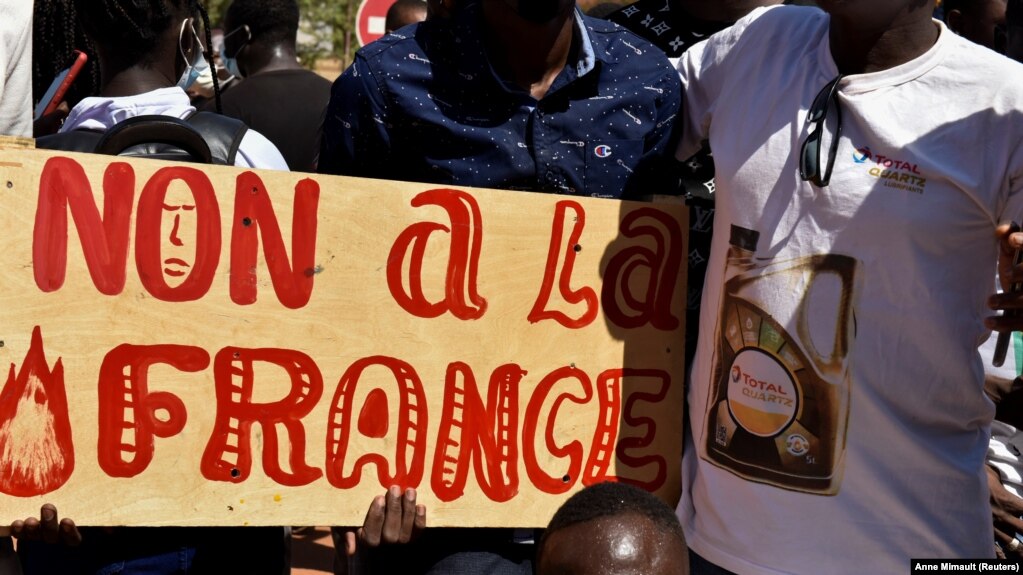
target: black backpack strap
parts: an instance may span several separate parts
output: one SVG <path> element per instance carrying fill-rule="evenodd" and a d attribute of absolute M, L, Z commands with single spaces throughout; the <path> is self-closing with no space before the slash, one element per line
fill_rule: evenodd
<path fill-rule="evenodd" d="M 105 132 L 95 147 L 95 153 L 107 155 L 121 155 L 127 153 L 132 156 L 159 156 L 166 152 L 167 147 L 179 149 L 187 154 L 192 162 L 208 164 L 213 163 L 211 151 L 202 135 L 189 124 L 175 117 L 162 115 L 141 115 L 119 122 Z"/>
<path fill-rule="evenodd" d="M 83 129 L 81 130 L 76 130 L 44 136 L 36 139 L 36 149 L 60 150 L 72 152 L 93 153 L 104 132 L 100 131 L 88 130 Z"/>
<path fill-rule="evenodd" d="M 213 159 L 213 163 L 227 165 L 234 165 L 239 147 L 248 129 L 244 122 L 236 119 L 211 112 L 202 111 L 194 114 L 187 119 L 188 124 L 200 134 L 208 145 Z"/>

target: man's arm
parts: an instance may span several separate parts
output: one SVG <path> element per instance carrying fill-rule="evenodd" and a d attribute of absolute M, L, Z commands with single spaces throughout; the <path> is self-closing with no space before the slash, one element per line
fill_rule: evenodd
<path fill-rule="evenodd" d="M 660 91 L 656 103 L 656 122 L 651 130 L 644 136 L 644 151 L 634 175 L 627 184 L 626 198 L 679 194 L 678 162 L 674 158 L 674 152 L 679 140 L 680 120 L 680 107 L 682 103 L 681 84 L 677 72 L 669 67 L 656 85 Z"/>
<path fill-rule="evenodd" d="M 366 177 L 385 178 L 390 164 L 391 146 L 388 124 L 389 118 L 381 89 L 365 60 L 357 56 L 355 61 L 334 83 L 324 121 L 318 169 L 319 173 Z"/>

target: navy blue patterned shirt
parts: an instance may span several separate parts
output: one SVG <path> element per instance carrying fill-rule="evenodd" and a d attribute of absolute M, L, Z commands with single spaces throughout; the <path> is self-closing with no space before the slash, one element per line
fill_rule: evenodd
<path fill-rule="evenodd" d="M 565 194 L 618 198 L 631 195 L 662 193 L 670 185 L 676 116 L 681 101 L 679 76 L 661 51 L 617 25 L 576 14 L 576 28 L 568 62 L 540 101 L 500 78 L 487 59 L 483 36 L 485 28 L 479 3 L 469 3 L 450 20 L 433 20 L 400 30 L 360 49 L 354 62 L 334 84 L 325 122 L 319 170 L 326 173 L 454 185 L 548 191 Z"/>

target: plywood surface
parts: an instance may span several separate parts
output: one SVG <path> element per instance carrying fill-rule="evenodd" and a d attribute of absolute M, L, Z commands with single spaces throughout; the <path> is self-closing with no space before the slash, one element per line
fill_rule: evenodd
<path fill-rule="evenodd" d="M 32 516 L 46 500 L 83 525 L 359 525 L 371 498 L 392 483 L 418 488 L 433 525 L 542 526 L 565 497 L 587 483 L 615 476 L 672 498 L 677 492 L 682 416 L 685 207 L 535 194 L 186 165 L 18 149 L 0 144 L 0 359 L 7 380 L 0 395 L 0 517 Z"/>

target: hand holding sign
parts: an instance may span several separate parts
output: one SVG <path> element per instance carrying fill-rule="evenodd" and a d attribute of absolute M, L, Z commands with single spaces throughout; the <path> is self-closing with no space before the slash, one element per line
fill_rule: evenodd
<path fill-rule="evenodd" d="M 420 531 L 426 527 L 426 506 L 416 503 L 416 489 L 407 488 L 403 494 L 398 486 L 391 486 L 385 495 L 375 497 L 371 504 L 362 527 L 355 532 L 349 530 L 345 535 L 345 551 L 348 556 L 353 556 L 362 549 L 378 547 L 382 544 L 407 543 L 416 537 Z"/>
<path fill-rule="evenodd" d="M 76 546 L 81 543 L 82 537 L 73 520 L 69 518 L 59 519 L 57 510 L 54 505 L 47 503 L 40 510 L 40 518 L 30 517 L 23 520 L 16 520 L 11 523 L 10 528 L 11 534 L 19 539 L 34 540 L 41 540 L 47 543 L 60 543 L 71 546 Z"/>

